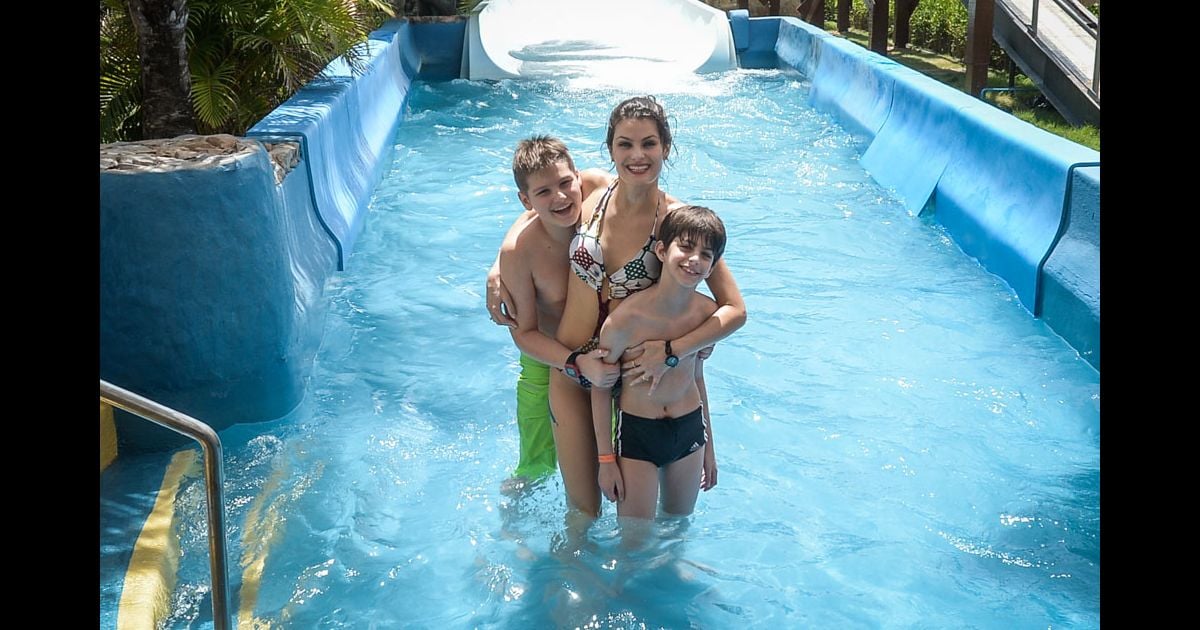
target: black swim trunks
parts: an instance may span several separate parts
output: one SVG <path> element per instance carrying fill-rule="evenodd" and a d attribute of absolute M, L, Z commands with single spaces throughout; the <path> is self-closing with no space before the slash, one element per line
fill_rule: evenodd
<path fill-rule="evenodd" d="M 702 409 L 698 407 L 694 411 L 677 418 L 650 419 L 634 415 L 623 411 L 619 411 L 616 440 L 616 452 L 621 457 L 647 461 L 661 467 L 683 458 L 704 446 L 706 442 L 705 425 Z"/>

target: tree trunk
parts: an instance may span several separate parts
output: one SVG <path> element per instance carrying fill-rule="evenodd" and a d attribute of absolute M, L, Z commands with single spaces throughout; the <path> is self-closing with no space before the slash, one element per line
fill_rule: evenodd
<path fill-rule="evenodd" d="M 129 0 L 129 14 L 138 39 L 138 49 L 141 62 L 143 138 L 166 138 L 196 132 L 190 98 L 190 81 L 185 34 L 188 14 L 186 0 Z"/>
<path fill-rule="evenodd" d="M 869 49 L 882 55 L 887 56 L 887 47 L 889 23 L 889 2 L 885 0 L 864 0 L 870 17 L 869 22 L 870 29 L 869 38 Z"/>
<path fill-rule="evenodd" d="M 453 0 L 421 0 L 419 3 L 419 14 L 427 16 L 449 16 L 457 14 L 457 3 Z"/>
<path fill-rule="evenodd" d="M 894 43 L 896 48 L 901 49 L 906 49 L 910 41 L 911 20 L 911 16 L 917 7 L 919 0 L 895 0 L 895 24 Z"/>
<path fill-rule="evenodd" d="M 820 28 L 824 29 L 825 7 L 825 0 L 802 0 L 796 8 L 800 18 L 805 21 Z"/>
<path fill-rule="evenodd" d="M 965 80 L 967 93 L 980 98 L 980 93 L 987 84 L 994 19 L 994 0 L 968 0 L 968 28 L 965 55 L 966 75 Z"/>

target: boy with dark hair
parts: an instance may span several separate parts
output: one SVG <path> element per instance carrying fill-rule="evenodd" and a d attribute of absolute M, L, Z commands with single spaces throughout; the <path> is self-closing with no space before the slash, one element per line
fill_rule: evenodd
<path fill-rule="evenodd" d="M 711 428 L 705 420 L 701 392 L 696 377 L 696 356 L 673 357 L 668 343 L 667 373 L 652 391 L 648 376 L 620 384 L 616 432 L 611 427 L 613 390 L 595 383 L 591 389 L 592 410 L 599 464 L 599 483 L 604 496 L 617 503 L 618 516 L 654 519 L 661 490 L 663 512 L 673 515 L 688 515 L 693 511 L 703 475 L 714 465 L 706 452 L 711 444 Z M 673 210 L 662 221 L 653 251 L 663 266 L 658 283 L 629 297 L 609 316 L 600 330 L 599 347 L 607 351 L 606 361 L 618 361 L 625 349 L 649 339 L 675 339 L 696 328 L 718 309 L 715 301 L 696 291 L 722 256 L 727 238 L 724 225 L 712 210 L 698 206 L 687 206 Z"/>

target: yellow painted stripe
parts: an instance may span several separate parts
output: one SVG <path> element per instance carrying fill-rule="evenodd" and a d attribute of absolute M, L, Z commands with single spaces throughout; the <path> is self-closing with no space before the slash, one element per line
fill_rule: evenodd
<path fill-rule="evenodd" d="M 117 438 L 112 406 L 102 402 L 100 402 L 100 445 L 99 449 L 100 459 L 100 472 L 104 471 L 117 457 Z"/>
<path fill-rule="evenodd" d="M 324 462 L 318 461 L 312 474 L 301 476 L 288 493 L 279 491 L 286 478 L 291 476 L 290 458 L 282 454 L 278 459 L 283 462 L 276 467 L 262 487 L 248 511 L 243 530 L 241 565 L 243 569 L 242 584 L 239 596 L 238 628 L 268 629 L 276 625 L 269 620 L 255 617 L 255 613 L 262 577 L 271 548 L 282 538 L 287 521 L 285 517 L 296 500 L 304 494 L 323 473 Z M 290 611 L 285 608 L 279 621 L 285 625 Z"/>
<path fill-rule="evenodd" d="M 117 630 L 154 628 L 170 613 L 170 599 L 177 577 L 179 554 L 179 542 L 175 519 L 175 499 L 183 477 L 198 474 L 198 459 L 196 450 L 186 450 L 174 454 L 165 474 L 152 511 L 142 528 L 126 573 L 118 613 Z"/>
<path fill-rule="evenodd" d="M 268 622 L 254 617 L 262 575 L 272 542 L 282 529 L 276 506 L 280 499 L 278 490 L 289 468 L 286 458 L 277 458 L 284 460 L 284 464 L 277 466 L 263 485 L 248 511 L 243 529 L 243 551 L 240 563 L 243 568 L 243 574 L 239 600 L 238 627 L 257 629 L 271 627 Z"/>

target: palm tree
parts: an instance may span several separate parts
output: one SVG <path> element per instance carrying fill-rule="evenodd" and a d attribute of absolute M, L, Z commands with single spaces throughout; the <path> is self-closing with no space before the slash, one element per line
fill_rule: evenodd
<path fill-rule="evenodd" d="M 184 34 L 188 19 L 188 8 L 186 0 L 129 0 L 128 10 L 138 43 L 138 56 L 142 60 L 140 77 L 142 86 L 143 128 L 145 135 L 152 137 L 168 137 L 196 131 L 188 97 L 190 82 Z"/>
<path fill-rule="evenodd" d="M 164 124 L 161 108 L 151 106 L 148 98 L 161 84 L 147 81 L 146 54 L 139 55 L 142 31 L 134 13 L 134 4 L 153 6 L 179 5 L 173 13 L 147 11 L 150 31 L 161 31 L 174 22 L 185 27 L 180 45 L 186 52 L 185 74 L 191 85 L 172 83 L 174 104 L 183 94 L 190 105 L 186 110 L 195 117 L 195 132 L 240 134 L 319 73 L 333 58 L 344 54 L 352 67 L 361 69 L 362 52 L 356 47 L 383 18 L 395 14 L 386 0 L 131 0 L 101 0 L 101 142 L 178 135 L 182 127 Z"/>

